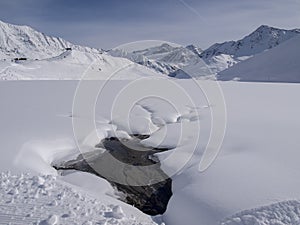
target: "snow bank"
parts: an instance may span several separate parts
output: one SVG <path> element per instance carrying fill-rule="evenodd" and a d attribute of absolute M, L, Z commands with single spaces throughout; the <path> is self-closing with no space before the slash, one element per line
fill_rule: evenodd
<path fill-rule="evenodd" d="M 55 176 L 48 175 L 38 176 L 32 176 L 28 174 L 14 175 L 2 172 L 0 175 L 0 181 L 1 185 L 0 192 L 0 219 L 1 223 L 10 224 L 33 224 L 44 225 L 67 224 L 107 224 L 130 225 L 137 224 L 154 225 L 155 223 L 151 221 L 150 217 L 144 216 L 136 210 L 130 208 L 124 204 L 122 206 L 115 204 L 119 201 L 111 199 L 108 201 L 109 197 L 101 196 L 100 198 L 86 193 L 77 187 L 68 185 L 67 183 L 57 180 Z M 125 205 L 125 212 L 122 210 Z"/>
<path fill-rule="evenodd" d="M 300 202 L 295 200 L 291 201 L 287 201 L 276 203 L 271 205 L 253 209 L 243 211 L 227 219 L 220 223 L 222 225 L 242 225 L 246 224 L 257 225 L 296 225 L 300 224 Z"/>

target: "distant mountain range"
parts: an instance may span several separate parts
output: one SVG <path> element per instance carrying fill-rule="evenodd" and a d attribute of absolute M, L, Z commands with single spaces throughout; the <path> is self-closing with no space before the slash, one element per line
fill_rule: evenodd
<path fill-rule="evenodd" d="M 138 64 L 146 66 L 166 75 L 169 75 L 184 67 L 197 62 L 201 60 L 199 56 L 202 51 L 201 49 L 192 45 L 185 47 L 174 47 L 167 43 L 163 43 L 162 45 L 149 48 L 142 50 L 135 51 L 131 52 L 127 52 L 121 49 L 116 49 L 108 51 L 108 55 L 109 54 L 116 57 L 123 57 L 128 59 Z"/>
<path fill-rule="evenodd" d="M 191 76 L 197 78 L 217 78 L 221 80 L 252 80 L 251 76 L 257 80 L 272 81 L 271 77 L 259 79 L 258 74 L 252 75 L 248 68 L 250 64 L 257 66 L 259 63 L 253 61 L 264 61 L 265 63 L 260 63 L 260 67 L 267 65 L 265 61 L 270 61 L 274 55 L 281 55 L 281 62 L 293 60 L 300 65 L 300 58 L 296 58 L 290 59 L 288 52 L 300 48 L 294 40 L 287 46 L 281 44 L 287 41 L 299 37 L 300 29 L 287 30 L 275 28 L 263 25 L 247 36 L 237 41 L 230 41 L 215 44 L 205 50 L 193 45 L 189 45 L 185 47 L 179 47 L 164 43 L 158 46 L 147 48 L 146 49 L 127 52 L 122 49 L 115 49 L 106 51 L 99 49 L 91 48 L 73 44 L 60 38 L 48 36 L 27 26 L 19 26 L 6 23 L 0 21 L 0 79 L 79 79 L 91 63 L 97 61 L 99 68 L 95 69 L 95 79 L 107 79 L 112 71 L 116 71 L 121 67 L 128 65 L 135 68 L 133 77 L 146 76 L 150 74 L 157 77 L 168 76 L 178 78 L 188 78 Z M 289 51 L 284 51 L 284 48 L 289 48 Z M 280 52 L 285 52 L 284 58 Z M 125 72 L 121 77 L 126 78 Z M 284 70 L 288 73 L 289 67 Z M 281 63 L 282 66 L 289 63 Z M 271 51 L 275 53 L 265 53 Z M 267 57 L 267 59 L 262 59 L 262 57 Z M 295 45 L 294 49 L 291 45 Z M 263 73 L 259 76 L 263 77 Z"/>
<path fill-rule="evenodd" d="M 297 36 L 300 34 L 300 29 L 287 30 L 275 28 L 264 25 L 262 25 L 252 33 L 238 41 L 230 41 L 222 43 L 218 43 L 213 45 L 204 51 L 198 47 L 191 45 L 184 47 L 174 47 L 165 43 L 160 46 L 155 47 L 128 53 L 122 50 L 112 50 L 108 53 L 114 56 L 129 58 L 132 61 L 173 77 L 185 78 L 189 77 L 186 71 L 190 71 L 192 67 L 198 67 L 194 65 L 199 64 L 199 61 L 203 60 L 209 69 L 209 73 L 214 75 L 221 74 L 217 77 L 221 79 L 223 73 L 220 72 L 225 70 L 235 65 L 256 55 L 273 48 L 288 40 Z M 195 68 L 190 76 L 198 77 Z"/>

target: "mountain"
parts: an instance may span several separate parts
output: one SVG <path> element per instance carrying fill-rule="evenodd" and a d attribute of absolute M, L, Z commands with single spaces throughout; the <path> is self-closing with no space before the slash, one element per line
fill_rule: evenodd
<path fill-rule="evenodd" d="M 194 53 L 199 56 L 200 56 L 203 51 L 202 49 L 192 44 L 187 46 L 186 47 L 186 48 Z"/>
<path fill-rule="evenodd" d="M 170 73 L 170 71 L 176 71 L 178 68 L 175 66 L 167 64 L 162 62 L 158 62 L 154 60 L 151 60 L 144 56 L 140 54 L 137 54 L 118 49 L 114 49 L 109 51 L 108 54 L 114 57 L 118 57 L 125 58 L 140 65 L 142 65 L 160 73 L 162 73 L 166 75 Z"/>
<path fill-rule="evenodd" d="M 31 59 L 43 59 L 52 57 L 57 56 L 63 52 L 67 48 L 71 48 L 78 51 L 94 53 L 101 53 L 103 50 L 86 47 L 73 44 L 61 38 L 56 37 L 48 36 L 43 33 L 39 32 L 28 26 L 22 26 L 9 24 L 4 22 L 0 21 L 0 58 L 8 58 L 25 57 Z"/>
<path fill-rule="evenodd" d="M 241 68 L 234 65 L 238 65 L 243 61 L 248 60 L 273 49 L 300 34 L 300 29 L 287 30 L 275 28 L 263 25 L 247 36 L 237 41 L 230 41 L 215 44 L 204 51 L 195 45 L 181 46 L 176 46 L 166 43 L 156 46 L 130 52 L 127 52 L 121 49 L 115 49 L 107 51 L 100 49 L 91 48 L 73 44 L 61 38 L 48 36 L 43 33 L 37 31 L 28 26 L 21 26 L 5 23 L 0 21 L 0 79 L 80 79 L 87 70 L 92 74 L 92 79 L 107 79 L 121 68 L 124 68 L 112 77 L 120 79 L 133 79 L 142 76 L 148 76 L 161 77 L 164 75 L 171 77 L 183 79 L 194 77 L 198 79 L 215 79 L 217 74 L 218 79 L 233 79 L 233 76 L 239 79 L 249 79 L 250 72 L 243 72 L 243 75 L 239 74 L 245 64 L 241 64 Z M 262 63 L 260 71 L 264 71 Z M 233 70 L 225 70 L 232 66 Z M 290 68 L 284 68 L 286 72 Z M 255 65 L 260 64 L 255 61 Z M 262 80 L 266 80 L 262 75 Z"/>
<path fill-rule="evenodd" d="M 252 81 L 279 82 L 300 82 L 300 35 L 299 35 L 269 50 L 256 55 L 249 59 L 239 63 L 223 71 L 218 74 L 218 80 L 229 80 Z"/>
<path fill-rule="evenodd" d="M 122 58 L 113 57 L 107 54 L 102 49 L 96 49 L 73 44 L 61 38 L 48 36 L 27 26 L 21 26 L 9 24 L 0 21 L 0 80 L 39 79 L 80 79 L 88 71 L 90 76 L 89 79 L 108 79 L 112 74 L 116 74 L 111 79 L 132 79 L 144 76 L 163 76 L 154 71 L 134 63 L 126 59 Z M 121 68 L 125 68 L 117 73 L 116 73 Z"/>
<path fill-rule="evenodd" d="M 183 68 L 189 65 L 194 64 L 201 61 L 199 55 L 202 50 L 194 45 L 190 45 L 186 47 L 174 47 L 167 43 L 160 44 L 162 45 L 131 52 L 127 52 L 123 50 L 119 49 L 114 49 L 109 51 L 109 54 L 113 56 L 122 57 L 126 58 L 141 65 L 148 67 L 158 72 L 162 73 L 166 75 L 170 75 Z"/>
<path fill-rule="evenodd" d="M 196 53 L 191 50 L 185 47 L 174 47 L 166 43 L 163 43 L 162 45 L 138 51 L 134 51 L 133 54 L 142 55 L 148 58 L 156 61 L 159 62 L 176 65 L 180 67 L 184 66 L 191 63 L 191 61 L 198 61 L 198 58 Z"/>
<path fill-rule="evenodd" d="M 271 49 L 300 34 L 300 29 L 286 30 L 262 25 L 253 32 L 245 37 L 237 41 L 230 41 L 215 44 L 203 51 L 203 50 L 193 45 L 189 45 L 185 47 L 175 47 L 165 43 L 161 45 L 132 52 L 128 52 L 118 49 L 109 51 L 109 54 L 113 56 L 123 57 L 142 65 L 169 76 L 177 78 L 188 78 L 192 77 L 203 78 L 210 78 L 222 71 L 267 50 Z"/>
<path fill-rule="evenodd" d="M 275 47 L 299 34 L 300 34 L 300 29 L 287 30 L 275 28 L 264 25 L 262 25 L 252 33 L 240 40 L 236 41 L 229 41 L 222 43 L 218 43 L 213 45 L 201 53 L 200 57 L 208 64 L 210 68 L 213 72 L 217 73 L 240 62 L 253 56 L 254 55 Z"/>

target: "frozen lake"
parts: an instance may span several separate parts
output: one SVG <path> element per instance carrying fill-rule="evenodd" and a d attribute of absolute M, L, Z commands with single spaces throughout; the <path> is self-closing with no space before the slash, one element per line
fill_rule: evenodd
<path fill-rule="evenodd" d="M 169 87 L 163 90 L 170 99 L 165 101 L 158 97 L 150 95 L 151 87 L 155 91 L 168 85 L 158 80 L 149 82 L 142 82 L 133 87 L 130 81 L 111 81 L 104 85 L 95 106 L 96 135 L 88 132 L 85 127 L 75 135 L 82 151 L 90 150 L 101 138 L 116 135 L 124 138 L 131 130 L 142 134 L 150 133 L 150 138 L 143 140 L 143 145 L 175 148 L 174 152 L 158 153 L 164 172 L 173 176 L 173 194 L 163 218 L 167 224 L 177 225 L 186 224 L 193 225 L 201 221 L 205 224 L 213 224 L 240 211 L 287 200 L 300 199 L 299 158 L 300 108 L 297 99 L 300 94 L 299 84 L 244 83 L 232 82 L 220 82 L 226 103 L 227 118 L 225 138 L 217 158 L 208 169 L 203 172 L 198 171 L 200 160 L 208 141 L 211 127 L 211 109 L 218 106 L 209 103 L 192 80 L 176 81 L 180 88 Z M 77 109 L 80 114 L 72 114 L 73 99 L 78 82 L 74 81 L 19 81 L 17 82 L 0 82 L 1 123 L 1 171 L 9 170 L 15 173 L 27 171 L 36 173 L 57 174 L 50 164 L 56 160 L 73 156 L 79 153 L 73 131 L 72 120 L 79 121 L 78 125 L 89 123 L 91 112 Z M 88 87 L 92 90 L 102 85 L 104 81 L 90 81 Z M 88 94 L 84 101 L 79 100 L 83 109 L 90 106 Z M 70 177 L 61 178 L 75 185 L 82 185 Z M 125 119 L 121 109 L 128 109 L 129 117 Z M 84 179 L 85 174 L 78 174 L 76 179 Z M 149 96 L 134 101 L 137 96 Z M 190 102 L 182 94 L 190 95 Z M 126 102 L 126 96 L 132 97 L 130 102 Z M 125 88 L 131 86 L 129 93 Z M 196 81 L 200 82 L 214 82 L 212 81 Z"/>

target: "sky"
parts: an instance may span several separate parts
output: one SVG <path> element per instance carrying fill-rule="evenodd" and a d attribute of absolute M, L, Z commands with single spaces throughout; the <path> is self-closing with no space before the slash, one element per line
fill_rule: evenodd
<path fill-rule="evenodd" d="M 194 44 L 204 49 L 217 42 L 239 39 L 253 31 L 262 24 L 287 29 L 300 28 L 300 0 L 0 0 L 0 20 L 10 23 L 28 25 L 49 35 L 61 37 L 74 43 L 98 48 L 109 49 L 129 42 L 145 40 L 163 40 L 183 45 Z"/>

